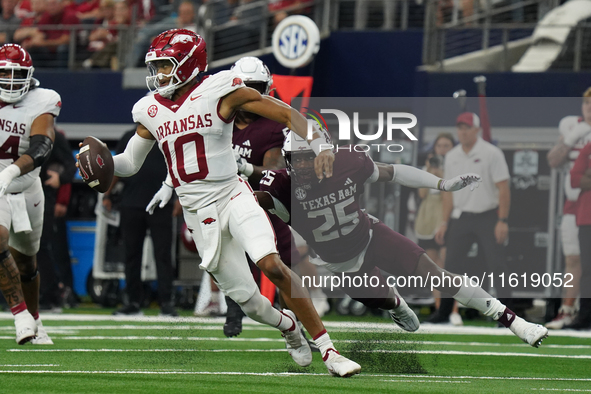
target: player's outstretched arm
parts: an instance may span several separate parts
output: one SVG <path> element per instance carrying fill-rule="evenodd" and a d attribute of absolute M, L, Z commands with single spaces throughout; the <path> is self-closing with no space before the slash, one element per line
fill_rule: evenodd
<path fill-rule="evenodd" d="M 290 213 L 283 203 L 266 191 L 253 191 L 261 207 L 270 213 L 274 214 L 287 224 L 290 220 Z"/>
<path fill-rule="evenodd" d="M 334 154 L 331 149 L 332 147 L 329 136 L 321 130 L 315 130 L 311 139 L 307 139 L 307 122 L 304 116 L 296 110 L 281 101 L 269 96 L 262 95 L 254 89 L 244 87 L 237 90 L 224 97 L 220 110 L 221 115 L 228 118 L 237 110 L 242 110 L 257 114 L 285 125 L 301 137 L 307 140 L 317 156 L 315 160 L 315 171 L 318 178 L 331 177 L 334 160 Z"/>
<path fill-rule="evenodd" d="M 478 186 L 482 179 L 479 175 L 472 173 L 463 174 L 448 180 L 440 178 L 430 173 L 411 166 L 399 164 L 391 165 L 393 164 L 376 163 L 379 173 L 377 181 L 392 181 L 408 187 L 417 188 L 429 188 L 444 191 L 457 191 L 469 186 L 473 189 Z"/>
<path fill-rule="evenodd" d="M 114 167 L 114 172 L 115 176 L 124 177 L 128 177 L 137 173 L 143 164 L 146 157 L 151 150 L 155 142 L 154 138 L 148 130 L 142 125 L 138 123 L 136 133 L 132 136 L 123 152 L 113 157 Z"/>
<path fill-rule="evenodd" d="M 54 116 L 47 113 L 39 116 L 34 120 L 31 126 L 31 130 L 29 147 L 26 152 L 22 155 L 12 164 L 0 172 L 0 197 L 4 195 L 11 182 L 17 177 L 25 174 L 42 165 L 51 153 L 55 137 L 54 124 Z"/>

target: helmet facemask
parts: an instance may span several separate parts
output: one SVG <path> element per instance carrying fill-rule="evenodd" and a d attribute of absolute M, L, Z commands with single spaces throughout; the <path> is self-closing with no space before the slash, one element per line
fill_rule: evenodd
<path fill-rule="evenodd" d="M 5 64 L 0 64 L 0 100 L 6 103 L 14 103 L 19 101 L 27 94 L 30 89 L 34 68 L 30 67 L 22 66 L 17 63 L 3 62 Z"/>
<path fill-rule="evenodd" d="M 207 71 L 205 70 L 199 70 L 199 68 L 195 68 L 190 76 L 184 81 L 179 77 L 179 70 L 184 63 L 191 57 L 196 48 L 194 46 L 190 53 L 179 62 L 173 57 L 156 57 L 152 55 L 155 52 L 149 52 L 146 56 L 146 62 L 149 72 L 149 76 L 145 78 L 150 91 L 159 93 L 162 97 L 171 98 L 174 92 L 179 88 L 185 85 L 192 80 L 202 71 Z M 172 64 L 172 68 L 169 74 L 158 73 L 157 61 L 168 61 Z M 160 80 L 165 78 L 170 78 L 168 84 L 160 87 Z"/>
<path fill-rule="evenodd" d="M 316 156 L 313 151 L 309 150 L 310 151 L 290 152 L 284 152 L 287 168 L 291 178 L 296 183 L 300 185 L 311 185 L 315 179 L 317 179 L 314 167 L 314 160 Z"/>

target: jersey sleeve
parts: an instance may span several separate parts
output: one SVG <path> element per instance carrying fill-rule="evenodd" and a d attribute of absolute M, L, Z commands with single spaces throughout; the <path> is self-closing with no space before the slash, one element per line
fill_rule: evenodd
<path fill-rule="evenodd" d="M 265 152 L 271 149 L 276 148 L 282 148 L 284 143 L 285 137 L 290 130 L 282 124 L 275 122 L 275 125 L 271 129 L 269 133 L 269 137 L 266 144 L 265 149 L 264 147 Z"/>
<path fill-rule="evenodd" d="M 267 192 L 278 200 L 291 212 L 291 182 L 286 169 L 282 169 L 280 170 L 267 170 L 263 171 L 263 177 L 260 182 L 259 190 Z"/>
<path fill-rule="evenodd" d="M 218 99 L 223 97 L 242 87 L 245 87 L 244 83 L 240 77 L 232 70 L 226 70 L 215 74 L 211 76 L 204 81 L 204 89 L 206 89 L 209 94 L 215 95 L 214 98 Z"/>
<path fill-rule="evenodd" d="M 59 116 L 61 109 L 62 104 L 60 95 L 56 92 L 50 89 L 42 89 L 43 94 L 39 95 L 39 100 L 36 104 L 35 110 L 37 113 L 35 117 L 48 113 L 55 117 Z"/>
<path fill-rule="evenodd" d="M 376 168 L 375 164 L 366 152 L 346 152 L 345 150 L 346 155 L 337 159 L 347 161 L 342 164 L 335 164 L 335 167 L 343 165 L 354 177 L 354 181 L 364 185 L 372 176 Z"/>
<path fill-rule="evenodd" d="M 133 106 L 132 111 L 132 118 L 134 123 L 138 123 L 143 124 L 146 122 L 142 120 L 145 118 L 143 117 L 147 116 L 147 97 L 145 97 L 141 99 Z"/>

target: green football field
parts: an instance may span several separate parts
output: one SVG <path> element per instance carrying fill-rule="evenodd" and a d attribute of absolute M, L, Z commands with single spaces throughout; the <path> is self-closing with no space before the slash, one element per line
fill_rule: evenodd
<path fill-rule="evenodd" d="M 284 350 L 284 343 L 278 332 L 246 320 L 243 334 L 237 339 L 226 339 L 221 332 L 223 319 L 184 318 L 173 320 L 155 317 L 131 318 L 117 318 L 106 315 L 77 314 L 45 315 L 44 324 L 56 344 L 52 346 L 15 345 L 12 317 L 7 313 L 0 313 L 0 393 L 232 393 L 386 393 L 480 393 L 561 391 L 568 392 L 591 392 L 591 332 L 553 332 L 538 350 L 523 344 L 506 329 L 479 327 L 423 326 L 418 333 L 406 334 L 384 319 L 378 322 L 342 321 L 327 321 L 326 325 L 339 351 L 362 364 L 362 374 L 346 379 L 330 377 L 318 353 L 314 353 L 314 363 L 308 368 L 298 367 Z"/>

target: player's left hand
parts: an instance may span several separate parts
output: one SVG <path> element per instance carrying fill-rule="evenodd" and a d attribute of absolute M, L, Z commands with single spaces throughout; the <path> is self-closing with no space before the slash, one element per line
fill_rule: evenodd
<path fill-rule="evenodd" d="M 254 166 L 250 163 L 248 163 L 246 159 L 240 156 L 239 152 L 234 151 L 234 156 L 237 164 L 238 170 L 239 173 L 244 175 L 248 178 L 254 171 Z"/>
<path fill-rule="evenodd" d="M 442 180 L 439 190 L 445 191 L 452 192 L 460 190 L 470 185 L 470 190 L 472 191 L 479 186 L 479 183 L 483 181 L 480 176 L 474 173 L 469 173 L 460 175 L 448 180 Z"/>
<path fill-rule="evenodd" d="M 174 188 L 170 186 L 163 182 L 163 185 L 153 197 L 146 208 L 146 212 L 147 212 L 151 215 L 153 214 L 157 204 L 160 208 L 164 208 L 169 201 L 172 195 Z"/>
<path fill-rule="evenodd" d="M 14 164 L 12 164 L 0 172 L 0 198 L 4 196 L 9 186 L 13 179 L 20 175 L 21 171 L 19 167 Z"/>
<path fill-rule="evenodd" d="M 318 179 L 329 178 L 333 175 L 333 165 L 335 158 L 334 153 L 330 150 L 322 150 L 315 159 L 314 164 L 315 172 L 318 178 Z"/>

